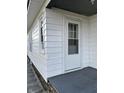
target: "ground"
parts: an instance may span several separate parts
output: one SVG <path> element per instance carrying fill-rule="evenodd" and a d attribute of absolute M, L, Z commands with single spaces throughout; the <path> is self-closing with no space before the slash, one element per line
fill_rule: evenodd
<path fill-rule="evenodd" d="M 37 77 L 33 69 L 31 64 L 30 63 L 28 59 L 27 66 L 27 93 L 49 93 L 45 91 Z"/>

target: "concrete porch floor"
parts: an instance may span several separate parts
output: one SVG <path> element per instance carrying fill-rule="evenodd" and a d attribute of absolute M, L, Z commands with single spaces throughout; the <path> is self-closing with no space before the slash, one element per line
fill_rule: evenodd
<path fill-rule="evenodd" d="M 86 67 L 86 68 L 76 71 L 61 75 L 56 76 L 48 79 L 50 84 L 59 92 L 57 93 L 97 93 L 97 70 L 93 68 L 89 67 Z"/>

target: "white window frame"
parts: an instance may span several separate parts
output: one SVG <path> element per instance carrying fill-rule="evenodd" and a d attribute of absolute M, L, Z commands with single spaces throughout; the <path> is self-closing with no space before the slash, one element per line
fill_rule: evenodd
<path fill-rule="evenodd" d="M 79 54 L 79 34 L 78 36 L 79 30 L 79 24 L 78 24 L 74 22 L 68 22 L 68 55 L 72 55 Z M 77 52 L 74 53 L 70 53 L 69 50 L 69 40 L 77 40 Z M 74 27 L 73 26 L 73 31 L 69 31 L 69 24 L 72 24 L 72 26 L 77 25 L 77 27 L 78 27 L 76 32 L 74 31 Z M 73 32 L 73 37 L 71 37 L 69 36 L 71 32 L 72 34 Z M 74 37 L 74 34 L 76 33 L 76 37 Z"/>

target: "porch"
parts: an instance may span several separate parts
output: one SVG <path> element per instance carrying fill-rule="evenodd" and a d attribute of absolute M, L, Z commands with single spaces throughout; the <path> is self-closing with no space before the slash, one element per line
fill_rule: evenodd
<path fill-rule="evenodd" d="M 86 67 L 86 68 L 76 71 L 61 75 L 56 76 L 48 79 L 49 83 L 53 86 L 58 93 L 97 93 L 97 70 L 93 68 L 89 67 Z"/>

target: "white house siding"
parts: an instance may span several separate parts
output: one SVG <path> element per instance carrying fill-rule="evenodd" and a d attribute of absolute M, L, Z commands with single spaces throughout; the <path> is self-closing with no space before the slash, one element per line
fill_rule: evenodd
<path fill-rule="evenodd" d="M 30 42 L 31 39 L 30 38 L 31 36 L 29 32 L 27 35 L 27 54 L 30 50 L 30 46 L 31 40 Z"/>
<path fill-rule="evenodd" d="M 89 20 L 84 20 L 86 21 L 82 21 L 81 24 L 81 31 L 80 35 L 81 39 L 80 44 L 81 42 L 81 58 L 82 68 L 89 66 L 89 60 L 90 62 L 89 56 L 90 52 L 89 51 L 89 42 L 88 44 L 89 39 L 88 34 L 89 36 L 88 31 L 89 33 L 88 26 L 89 28 L 88 21 Z"/>
<path fill-rule="evenodd" d="M 44 14 L 43 15 L 43 25 L 44 43 L 44 49 L 42 49 L 41 45 L 40 36 L 40 32 L 39 25 L 40 25 L 38 17 L 37 19 L 33 25 L 30 32 L 33 34 L 27 37 L 32 37 L 32 52 L 28 52 L 28 54 L 30 57 L 33 63 L 39 71 L 46 81 L 48 80 L 46 78 L 65 73 L 64 72 L 64 46 L 65 48 L 64 41 L 64 25 L 65 27 L 64 21 L 66 20 L 65 17 L 66 16 L 67 16 L 73 19 L 79 20 L 81 24 L 81 30 L 80 35 L 81 39 L 80 42 L 81 60 L 82 68 L 89 66 L 97 68 L 96 67 L 96 48 L 97 42 L 96 38 L 97 34 L 96 23 L 96 17 L 90 17 L 82 16 L 77 14 L 62 10 L 50 9 L 46 9 Z M 29 41 L 31 41 L 30 39 Z"/>
<path fill-rule="evenodd" d="M 28 34 L 29 36 L 27 37 L 31 37 L 30 40 L 29 40 L 32 45 L 31 48 L 32 46 L 32 50 L 31 52 L 29 48 L 28 53 L 28 55 L 30 58 L 32 62 L 38 70 L 42 76 L 43 76 L 46 81 L 47 81 L 47 69 L 46 56 L 44 51 L 45 49 L 44 50 L 42 49 L 41 48 L 40 32 L 40 18 L 37 18 L 33 24 Z M 46 24 L 45 11 L 43 14 L 43 20 L 44 26 L 43 24 L 44 34 L 44 38 L 46 38 L 45 31 L 46 33 L 46 28 L 45 30 L 46 26 Z"/>
<path fill-rule="evenodd" d="M 46 46 L 47 64 L 47 73 L 48 77 L 51 77 L 56 75 L 63 74 L 64 72 L 64 46 L 65 48 L 64 41 L 64 25 L 65 27 L 64 21 L 66 20 L 65 17 L 66 16 L 67 16 L 73 19 L 79 20 L 81 24 L 81 30 L 80 35 L 81 39 L 80 42 L 81 60 L 82 68 L 89 66 L 96 67 L 96 20 L 94 24 L 93 18 L 95 17 L 91 18 L 83 16 L 77 14 L 62 10 L 52 8 L 54 9 L 46 9 L 46 26 L 47 32 L 46 30 L 47 39 L 46 43 L 45 47 Z"/>
<path fill-rule="evenodd" d="M 32 52 L 34 55 L 38 55 L 39 53 L 39 27 L 38 23 L 37 23 L 32 30 Z"/>
<path fill-rule="evenodd" d="M 63 68 L 63 46 L 64 48 L 63 43 L 63 16 L 48 9 L 46 11 L 46 25 L 47 33 L 46 31 L 47 37 L 47 39 L 45 47 L 46 47 L 47 59 L 47 73 L 48 77 L 54 76 L 60 74 L 62 74 Z"/>
<path fill-rule="evenodd" d="M 96 68 L 97 68 L 97 16 L 95 15 L 96 16 L 91 16 L 89 19 L 89 45 L 90 51 L 89 49 L 90 53 L 90 59 L 89 66 Z"/>

